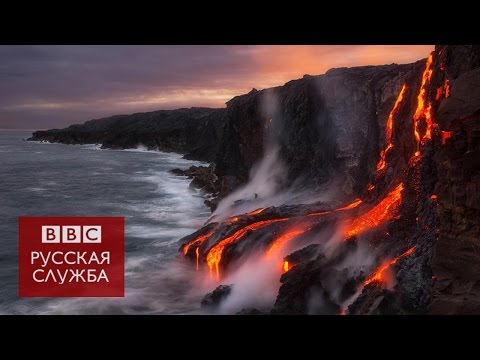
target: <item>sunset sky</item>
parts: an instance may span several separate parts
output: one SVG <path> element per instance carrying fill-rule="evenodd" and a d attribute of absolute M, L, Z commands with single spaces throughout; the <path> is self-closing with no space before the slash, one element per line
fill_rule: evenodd
<path fill-rule="evenodd" d="M 192 106 L 224 107 L 226 102 L 234 96 L 250 91 L 253 87 L 260 89 L 279 85 L 307 74 L 314 75 L 321 74 L 333 67 L 343 67 L 411 62 L 427 57 L 434 45 L 386 45 L 378 46 L 356 45 L 288 46 L 284 45 L 224 46 L 58 46 L 0 46 L 0 129 L 40 129 L 66 126 L 73 123 L 81 123 L 87 120 L 111 115 Z"/>

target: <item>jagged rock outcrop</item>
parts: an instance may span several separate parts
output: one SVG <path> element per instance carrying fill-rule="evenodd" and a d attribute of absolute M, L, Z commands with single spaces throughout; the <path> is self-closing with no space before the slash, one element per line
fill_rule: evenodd
<path fill-rule="evenodd" d="M 102 148 L 121 149 L 134 148 L 141 145 L 154 150 L 184 153 L 186 158 L 207 161 L 214 161 L 223 129 L 224 109 L 191 108 L 189 109 L 165 110 L 127 115 L 119 115 L 87 121 L 83 124 L 76 124 L 64 129 L 55 129 L 43 131 L 36 131 L 29 140 L 56 142 L 71 144 L 102 144 Z"/>

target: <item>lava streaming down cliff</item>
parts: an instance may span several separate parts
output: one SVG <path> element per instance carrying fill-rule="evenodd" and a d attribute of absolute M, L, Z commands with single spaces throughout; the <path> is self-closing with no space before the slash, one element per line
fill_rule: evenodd
<path fill-rule="evenodd" d="M 411 226 L 410 216 L 403 217 L 408 212 L 418 208 L 418 203 L 424 195 L 420 195 L 420 189 L 424 190 L 422 183 L 422 168 L 430 159 L 422 149 L 435 134 L 443 143 L 452 136 L 452 132 L 434 132 L 436 126 L 433 118 L 439 101 L 450 96 L 450 83 L 442 77 L 440 87 L 435 72 L 435 88 L 430 87 L 434 70 L 433 54 L 429 54 L 423 68 L 419 63 L 415 65 L 415 72 L 396 78 L 395 88 L 400 90 L 386 119 L 385 128 L 385 143 L 377 158 L 376 164 L 369 161 L 372 167 L 369 171 L 367 180 L 361 184 L 363 190 L 355 190 L 347 194 L 364 194 L 345 206 L 329 210 L 315 210 L 314 206 L 292 206 L 262 208 L 241 215 L 237 215 L 218 225 L 216 229 L 201 240 L 194 239 L 189 246 L 196 246 L 198 268 L 198 256 L 204 257 L 211 273 L 216 272 L 216 279 L 220 280 L 220 267 L 252 251 L 249 246 L 229 246 L 242 240 L 248 245 L 254 240 L 260 243 L 254 247 L 257 252 L 261 249 L 265 249 L 262 257 L 253 258 L 255 262 L 268 263 L 267 259 L 283 260 L 275 268 L 277 276 L 279 271 L 286 273 L 282 278 L 282 282 L 309 267 L 298 266 L 309 251 L 315 251 L 317 258 L 335 256 L 347 256 L 349 249 L 366 245 L 370 249 L 375 248 L 376 257 L 386 259 L 365 281 L 355 279 L 357 286 L 386 282 L 388 270 L 402 259 L 413 254 L 416 246 L 412 246 L 406 252 L 403 244 L 396 243 L 389 250 L 396 249 L 393 255 L 404 252 L 392 259 L 390 251 L 386 251 L 384 234 L 386 228 L 402 217 L 402 225 Z M 317 234 L 324 234 L 340 225 L 342 229 L 341 233 L 342 239 L 351 241 L 338 241 L 336 236 L 326 244 L 318 241 Z M 231 235 L 222 238 L 216 235 L 214 244 L 207 248 L 204 241 L 216 232 Z M 334 255 L 325 250 L 335 242 L 338 252 Z M 365 256 L 365 266 L 371 266 L 372 257 Z M 289 272 L 293 265 L 294 260 L 299 270 Z M 413 86 L 422 74 L 419 88 Z M 279 227 L 270 227 L 279 222 L 286 222 Z M 417 223 L 424 224 L 421 219 L 421 213 L 417 218 Z M 287 251 L 297 250 L 294 255 L 288 255 Z M 223 256 L 227 248 L 229 256 Z M 232 267 L 232 273 L 239 271 Z M 408 158 L 413 161 L 405 163 Z M 184 249 L 184 255 L 189 251 Z"/>
<path fill-rule="evenodd" d="M 344 233 L 345 238 L 349 238 L 378 227 L 392 219 L 397 215 L 398 209 L 401 203 L 402 197 L 403 183 L 400 183 L 394 190 L 389 193 L 375 206 L 368 211 L 353 220 L 348 226 Z"/>
<path fill-rule="evenodd" d="M 422 80 L 419 92 L 417 98 L 417 107 L 414 114 L 413 118 L 414 122 L 414 134 L 417 146 L 417 149 L 415 155 L 418 156 L 420 155 L 420 148 L 421 142 L 431 139 L 431 134 L 433 126 L 432 116 L 431 112 L 432 106 L 429 101 L 427 95 L 427 87 L 429 84 L 432 76 L 433 70 L 432 66 L 433 60 L 433 53 L 428 56 L 426 63 L 425 69 L 422 75 Z M 422 138 L 420 134 L 420 121 L 424 119 L 426 123 L 425 133 Z"/>
<path fill-rule="evenodd" d="M 206 258 L 208 266 L 211 272 L 213 268 L 215 268 L 217 280 L 219 280 L 220 276 L 219 265 L 222 258 L 223 251 L 227 245 L 239 240 L 251 231 L 254 231 L 272 224 L 289 220 L 288 218 L 279 218 L 281 219 L 265 220 L 256 222 L 248 225 L 238 230 L 231 235 L 223 239 L 211 248 L 207 254 Z"/>
<path fill-rule="evenodd" d="M 188 252 L 191 246 L 197 246 L 197 248 L 213 234 L 213 231 L 211 231 L 196 238 L 190 242 L 184 245 L 183 250 L 183 254 L 186 255 L 187 255 Z"/>
<path fill-rule="evenodd" d="M 386 166 L 386 156 L 389 151 L 394 147 L 392 140 L 393 130 L 394 117 L 396 113 L 397 113 L 404 96 L 407 89 L 405 84 L 404 84 L 387 119 L 386 125 L 386 129 L 385 140 L 386 144 L 385 149 L 381 151 L 380 155 L 380 159 L 376 167 L 377 171 L 383 170 Z"/>
<path fill-rule="evenodd" d="M 366 286 L 372 283 L 376 282 L 380 283 L 385 282 L 386 278 L 385 279 L 385 275 L 387 271 L 391 266 L 395 264 L 402 258 L 410 255 L 415 249 L 415 247 L 412 247 L 400 255 L 389 261 L 385 262 L 376 269 L 372 275 L 363 282 L 363 285 Z"/>
<path fill-rule="evenodd" d="M 273 242 L 265 254 L 266 258 L 271 256 L 286 246 L 287 243 L 299 236 L 307 231 L 308 231 L 308 229 L 300 227 L 299 228 L 290 230 L 286 232 L 274 240 Z"/>
<path fill-rule="evenodd" d="M 359 199 L 355 199 L 353 202 L 343 207 L 329 211 L 316 212 L 314 213 L 308 214 L 308 216 L 319 216 L 328 214 L 336 212 L 344 211 L 349 210 L 355 208 L 361 204 L 363 200 Z"/>

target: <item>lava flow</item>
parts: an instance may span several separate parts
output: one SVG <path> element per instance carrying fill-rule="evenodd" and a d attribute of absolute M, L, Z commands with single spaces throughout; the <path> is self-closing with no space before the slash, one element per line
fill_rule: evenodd
<path fill-rule="evenodd" d="M 250 224 L 238 230 L 233 234 L 223 239 L 210 249 L 206 257 L 207 263 L 211 272 L 214 266 L 215 267 L 217 280 L 219 280 L 220 275 L 219 272 L 219 266 L 222 256 L 223 251 L 226 246 L 232 243 L 246 235 L 250 231 L 254 231 L 258 229 L 269 225 L 275 223 L 290 220 L 287 218 L 280 218 L 282 219 L 277 219 L 260 221 Z"/>
<path fill-rule="evenodd" d="M 447 139 L 451 138 L 453 136 L 453 132 L 451 131 L 442 131 L 441 134 L 441 139 L 442 145 L 445 145 Z"/>
<path fill-rule="evenodd" d="M 288 272 L 291 268 L 291 267 L 288 261 L 285 260 L 283 263 L 283 270 L 284 272 Z"/>
<path fill-rule="evenodd" d="M 343 207 L 329 211 L 318 212 L 314 213 L 308 214 L 308 216 L 318 216 L 327 214 L 340 211 L 343 211 L 355 208 L 356 207 L 362 203 L 362 200 L 357 198 L 351 203 Z"/>
<path fill-rule="evenodd" d="M 301 228 L 288 231 L 284 233 L 273 241 L 271 245 L 264 256 L 269 257 L 281 249 L 289 242 L 293 239 L 307 231 L 309 229 L 307 229 Z"/>
<path fill-rule="evenodd" d="M 393 218 L 395 215 L 401 202 L 402 197 L 401 193 L 403 189 L 403 183 L 401 183 L 374 207 L 367 212 L 358 217 L 353 220 L 344 233 L 345 238 L 349 238 L 353 236 L 358 235 L 366 231 L 370 230 L 379 226 L 385 222 Z"/>
<path fill-rule="evenodd" d="M 437 90 L 435 98 L 436 101 L 440 101 L 443 98 L 448 98 L 450 95 L 450 88 L 449 81 L 450 80 L 446 79 L 443 86 L 440 86 Z"/>
<path fill-rule="evenodd" d="M 261 213 L 265 210 L 267 209 L 265 208 L 261 208 L 254 210 L 245 214 L 245 215 L 250 216 L 256 215 Z"/>
<path fill-rule="evenodd" d="M 239 216 L 234 216 L 229 219 L 231 220 L 227 222 L 227 224 L 231 224 L 236 222 L 240 220 L 241 217 L 248 216 L 252 216 L 257 215 L 261 213 L 268 208 L 260 208 L 258 209 L 257 209 Z"/>
<path fill-rule="evenodd" d="M 400 259 L 409 255 L 414 251 L 415 247 L 412 247 L 402 254 L 392 260 L 389 261 L 385 263 L 378 267 L 375 271 L 369 278 L 364 281 L 363 285 L 365 286 L 370 284 L 371 283 L 376 282 L 380 282 L 381 283 L 385 281 L 385 273 L 389 267 L 393 265 Z"/>
<path fill-rule="evenodd" d="M 444 96 L 445 98 L 449 98 L 450 96 L 450 86 L 449 81 L 447 78 L 444 83 Z"/>
<path fill-rule="evenodd" d="M 433 125 L 431 111 L 431 106 L 426 95 L 427 87 L 430 81 L 433 71 L 432 67 L 433 57 L 433 52 L 427 59 L 425 69 L 422 75 L 422 81 L 419 92 L 417 98 L 417 107 L 413 117 L 414 123 L 414 133 L 417 146 L 416 156 L 420 156 L 420 142 L 431 139 L 431 132 Z M 421 138 L 419 130 L 420 121 L 423 117 L 426 121 L 427 127 L 424 136 Z"/>
<path fill-rule="evenodd" d="M 197 247 L 196 250 L 196 271 L 200 270 L 199 269 L 199 247 Z"/>
<path fill-rule="evenodd" d="M 380 171 L 384 169 L 386 165 L 386 156 L 389 150 L 393 148 L 394 146 L 392 142 L 393 126 L 394 115 L 398 110 L 403 99 L 404 95 L 406 91 L 406 84 L 404 84 L 388 117 L 386 124 L 386 145 L 385 149 L 381 151 L 380 155 L 380 159 L 377 165 L 377 171 Z"/>
<path fill-rule="evenodd" d="M 199 246 L 213 234 L 213 231 L 212 231 L 210 232 L 209 232 L 196 238 L 190 242 L 184 245 L 183 252 L 183 253 L 185 256 L 188 252 L 191 246 L 197 245 L 197 247 Z"/>

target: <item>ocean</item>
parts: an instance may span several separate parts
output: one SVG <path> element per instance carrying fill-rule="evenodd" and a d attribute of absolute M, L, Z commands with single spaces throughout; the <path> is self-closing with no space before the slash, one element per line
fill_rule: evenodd
<path fill-rule="evenodd" d="M 103 150 L 97 145 L 66 145 L 24 141 L 32 132 L 10 132 L 0 132 L 0 284 L 0 314 L 187 314 L 199 312 L 200 299 L 205 294 L 193 286 L 199 277 L 191 263 L 178 256 L 178 240 L 200 228 L 210 215 L 210 210 L 203 204 L 204 199 L 198 191 L 190 189 L 188 179 L 171 174 L 167 171 L 177 167 L 184 168 L 202 163 L 183 159 L 179 154 L 141 150 Z M 18 220 L 18 216 L 125 216 L 125 283 L 126 289 L 124 298 L 18 298 Z"/>

